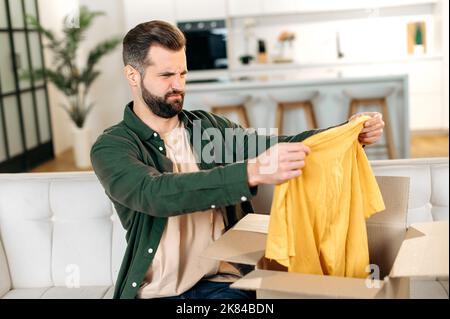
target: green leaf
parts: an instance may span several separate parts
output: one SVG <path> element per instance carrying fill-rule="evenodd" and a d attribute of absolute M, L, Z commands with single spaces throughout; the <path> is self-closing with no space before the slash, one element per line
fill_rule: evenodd
<path fill-rule="evenodd" d="M 121 39 L 117 37 L 115 37 L 104 41 L 100 43 L 93 49 L 89 52 L 87 63 L 88 66 L 94 66 L 101 58 L 101 57 L 115 49 L 117 45 L 121 43 Z"/>

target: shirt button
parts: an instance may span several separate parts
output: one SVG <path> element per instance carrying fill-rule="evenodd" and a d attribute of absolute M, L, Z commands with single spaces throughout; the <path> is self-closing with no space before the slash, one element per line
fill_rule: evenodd
<path fill-rule="evenodd" d="M 247 197 L 246 196 L 242 196 L 241 199 L 241 201 L 247 201 Z"/>
<path fill-rule="evenodd" d="M 158 135 L 155 131 L 153 134 L 154 137 L 157 137 Z"/>
<path fill-rule="evenodd" d="M 217 207 L 215 205 L 211 205 L 211 209 L 215 209 Z"/>
<path fill-rule="evenodd" d="M 135 282 L 133 282 L 132 285 L 132 287 L 137 287 L 137 283 Z"/>
<path fill-rule="evenodd" d="M 149 254 L 152 254 L 153 253 L 153 249 L 151 248 L 149 248 L 148 251 Z"/>
<path fill-rule="evenodd" d="M 159 149 L 161 151 L 163 151 L 163 147 L 160 146 Z"/>

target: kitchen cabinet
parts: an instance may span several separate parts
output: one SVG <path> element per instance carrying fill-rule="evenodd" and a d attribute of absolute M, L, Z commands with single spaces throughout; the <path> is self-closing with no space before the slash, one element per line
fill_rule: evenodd
<path fill-rule="evenodd" d="M 174 6 L 175 18 L 177 22 L 184 21 L 209 20 L 222 19 L 226 19 L 226 0 L 188 0 L 190 1 L 182 0 L 174 0 Z M 248 1 L 240 1 L 244 3 Z"/>
<path fill-rule="evenodd" d="M 299 10 L 301 1 L 285 0 L 279 0 L 275 1 L 271 0 L 248 0 L 244 1 L 236 0 L 228 0 L 228 12 L 231 17 L 263 15 L 280 14 L 295 13 Z"/>
<path fill-rule="evenodd" d="M 125 30 L 129 30 L 138 24 L 144 22 L 157 19 L 166 21 L 170 23 L 176 23 L 175 14 L 175 4 L 174 0 L 154 0 L 150 1 L 134 0 L 126 0 L 126 4 L 124 6 Z"/>
<path fill-rule="evenodd" d="M 281 14 L 296 13 L 301 7 L 301 1 L 283 0 L 262 0 L 262 10 L 264 14 Z"/>
<path fill-rule="evenodd" d="M 428 4 L 433 4 L 438 2 L 438 0 L 361 0 L 357 1 L 351 0 L 323 0 L 319 1 L 315 0 L 250 0 L 243 1 L 239 0 L 228 0 L 228 14 L 232 17 L 259 16 L 257 15 L 289 14 L 315 12 L 343 11 L 348 10 L 371 10 L 379 8 L 388 7 L 406 6 Z"/>
<path fill-rule="evenodd" d="M 352 0 L 341 0 L 337 1 L 333 0 L 323 0 L 319 1 L 313 0 L 299 0 L 299 11 L 303 13 L 309 12 L 324 11 L 334 11 L 355 10 L 359 10 L 363 9 L 370 10 L 378 8 L 389 7 L 416 5 L 436 3 L 438 0 L 360 0 L 356 1 Z"/>
<path fill-rule="evenodd" d="M 228 0 L 228 14 L 232 17 L 259 15 L 263 14 L 263 2 L 260 0 L 244 0 L 246 1 L 238 0 Z"/>

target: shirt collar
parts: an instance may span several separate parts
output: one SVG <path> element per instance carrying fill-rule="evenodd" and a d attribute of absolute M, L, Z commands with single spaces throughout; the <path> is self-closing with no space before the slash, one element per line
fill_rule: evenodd
<path fill-rule="evenodd" d="M 128 127 L 138 135 L 141 140 L 147 140 L 151 138 L 159 137 L 159 134 L 147 125 L 134 113 L 133 108 L 133 100 L 126 105 L 124 112 L 124 116 L 123 120 Z M 180 120 L 184 125 L 185 129 L 190 121 L 190 120 L 186 114 L 185 110 L 182 110 L 179 115 Z"/>

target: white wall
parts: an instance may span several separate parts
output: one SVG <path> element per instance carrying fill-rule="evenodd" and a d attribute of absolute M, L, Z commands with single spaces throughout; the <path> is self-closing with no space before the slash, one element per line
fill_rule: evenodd
<path fill-rule="evenodd" d="M 86 124 L 92 131 L 93 139 L 100 135 L 104 129 L 122 120 L 124 106 L 132 98 L 129 93 L 128 86 L 123 75 L 122 46 L 120 43 L 113 52 L 103 57 L 100 61 L 97 67 L 102 73 L 97 79 L 92 86 L 90 94 L 90 99 L 96 103 L 96 106 L 90 115 Z M 81 49 L 87 55 L 88 51 L 94 47 L 99 42 L 113 36 L 120 36 L 122 39 L 126 32 L 124 27 L 123 4 L 122 0 L 80 0 L 80 5 L 85 5 L 92 10 L 96 10 L 105 12 L 105 16 L 98 17 L 89 31 Z"/>
<path fill-rule="evenodd" d="M 92 141 L 96 138 L 104 129 L 121 120 L 122 118 L 124 104 L 129 100 L 127 85 L 123 78 L 122 72 L 121 45 L 119 45 L 115 51 L 104 57 L 97 66 L 102 73 L 92 85 L 89 99 L 95 102 L 95 107 L 87 119 L 86 126 L 92 130 Z M 123 0 L 99 0 L 95 1 L 79 0 L 62 1 L 58 0 L 39 0 L 41 23 L 46 27 L 58 32 L 61 28 L 63 19 L 70 11 L 74 3 L 85 5 L 92 10 L 104 11 L 106 15 L 97 18 L 89 31 L 80 49 L 80 62 L 84 61 L 90 49 L 94 47 L 98 42 L 115 35 L 124 36 Z M 71 127 L 71 121 L 66 113 L 59 105 L 65 101 L 64 95 L 58 92 L 54 85 L 49 85 L 49 97 L 55 155 L 59 154 L 72 146 Z M 51 65 L 51 56 L 48 50 L 45 50 L 45 60 L 47 66 Z"/>
<path fill-rule="evenodd" d="M 125 30 L 129 30 L 138 24 L 144 22 L 149 21 L 154 19 L 163 20 L 168 22 L 175 23 L 175 11 L 174 0 L 123 0 L 123 8 L 124 24 Z"/>
<path fill-rule="evenodd" d="M 48 88 L 51 120 L 52 124 L 53 141 L 55 154 L 57 154 L 71 146 L 71 133 L 68 124 L 70 120 L 64 110 L 58 105 L 64 101 L 63 95 L 57 91 L 53 85 L 49 85 Z M 68 1 L 46 0 L 38 0 L 40 18 L 41 22 L 44 27 L 53 30 L 58 36 L 62 35 L 59 31 L 61 27 L 63 17 L 67 14 L 76 2 L 72 0 Z M 44 52 L 45 62 L 46 66 L 51 65 L 52 57 L 49 51 L 45 49 Z"/>

